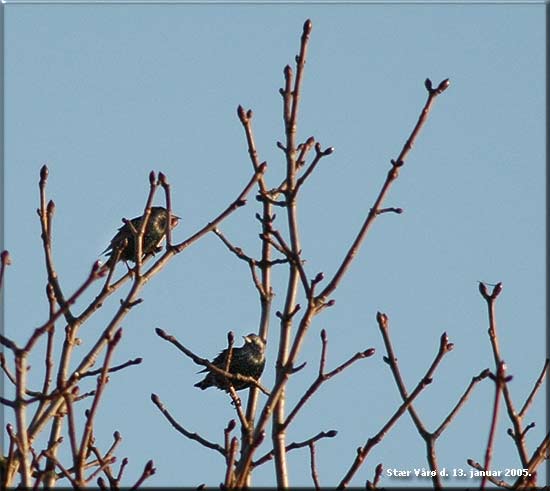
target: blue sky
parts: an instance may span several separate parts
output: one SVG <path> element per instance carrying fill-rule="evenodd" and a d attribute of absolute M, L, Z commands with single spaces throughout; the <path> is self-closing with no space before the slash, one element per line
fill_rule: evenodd
<path fill-rule="evenodd" d="M 416 406 L 430 430 L 439 425 L 475 374 L 492 365 L 485 305 L 478 292 L 477 281 L 504 282 L 497 309 L 502 353 L 514 378 L 510 389 L 520 407 L 546 357 L 545 252 L 545 37 L 543 4 L 161 4 L 26 4 L 13 2 L 4 7 L 5 38 L 5 245 L 14 260 L 6 276 L 4 331 L 20 343 L 46 318 L 45 276 L 37 215 L 39 168 L 46 162 L 50 169 L 48 196 L 55 201 L 54 254 L 62 285 L 68 293 L 79 285 L 124 218 L 139 215 L 146 200 L 149 170 L 165 172 L 172 185 L 174 211 L 183 218 L 173 239 L 185 240 L 235 198 L 252 171 L 236 109 L 239 104 L 254 111 L 254 128 L 260 159 L 268 161 L 268 183 L 278 185 L 285 163 L 275 141 L 283 139 L 281 100 L 282 69 L 297 53 L 303 20 L 313 20 L 298 134 L 302 141 L 312 134 L 325 147 L 335 147 L 304 187 L 299 215 L 308 276 L 323 270 L 327 278 L 335 271 L 376 196 L 392 159 L 397 156 L 425 101 L 424 79 L 451 79 L 451 86 L 439 99 L 385 205 L 405 208 L 403 215 L 381 215 L 335 296 L 336 305 L 316 318 L 300 358 L 309 363 L 289 384 L 288 404 L 291 408 L 316 375 L 322 327 L 330 337 L 328 367 L 336 366 L 357 351 L 375 347 L 376 356 L 360 362 L 325 385 L 290 427 L 288 442 L 304 440 L 322 430 L 339 429 L 337 438 L 320 442 L 317 449 L 321 483 L 329 487 L 339 481 L 355 457 L 355 449 L 378 431 L 400 402 L 374 318 L 378 310 L 389 315 L 393 342 L 407 385 L 411 390 L 433 360 L 443 330 L 455 345 Z M 197 367 L 156 336 L 153 328 L 162 327 L 200 355 L 212 358 L 224 345 L 229 329 L 239 336 L 258 330 L 259 302 L 246 265 L 232 256 L 212 234 L 181 254 L 144 288 L 144 302 L 123 321 L 124 338 L 116 354 L 116 363 L 142 355 L 144 363 L 113 375 L 99 417 L 96 440 L 106 449 L 113 431 L 119 430 L 125 439 L 116 455 L 129 458 L 126 485 L 134 481 L 150 457 L 159 469 L 148 485 L 217 485 L 223 478 L 222 458 L 177 434 L 148 399 L 156 392 L 184 427 L 219 442 L 234 411 L 222 392 L 196 390 Z M 485 380 L 438 444 L 440 466 L 469 469 L 466 458 L 483 461 L 494 386 Z M 378 463 L 401 469 L 427 466 L 423 444 L 407 414 L 370 456 L 352 484 L 363 485 Z M 248 204 L 220 226 L 227 236 L 251 255 L 259 255 L 258 205 L 251 194 Z M 502 413 L 493 468 L 519 467 Z M 83 350 L 105 326 L 121 295 L 117 295 L 82 329 Z M 290 453 L 290 483 L 310 486 L 307 450 Z M 545 409 L 542 393 L 525 422 L 537 421 L 527 440 L 531 452 L 543 438 Z M 278 320 L 273 316 L 264 385 L 273 383 Z M 274 311 L 282 308 L 286 268 L 276 270 Z M 272 485 L 273 464 L 266 464 L 255 473 L 255 485 Z M 384 479 L 383 485 L 421 485 L 423 481 Z M 30 380 L 41 364 L 38 352 Z M 82 309 L 94 295 L 95 289 L 79 305 Z"/>

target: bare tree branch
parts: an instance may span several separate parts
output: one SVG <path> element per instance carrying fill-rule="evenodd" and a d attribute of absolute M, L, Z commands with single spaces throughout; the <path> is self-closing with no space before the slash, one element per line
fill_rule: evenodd
<path fill-rule="evenodd" d="M 196 441 L 202 445 L 213 450 L 215 450 L 225 457 L 227 456 L 226 450 L 219 445 L 211 442 L 200 436 L 199 434 L 190 432 L 181 426 L 172 416 L 169 412 L 156 394 L 152 394 L 151 399 L 161 412 L 176 430 L 188 438 Z"/>

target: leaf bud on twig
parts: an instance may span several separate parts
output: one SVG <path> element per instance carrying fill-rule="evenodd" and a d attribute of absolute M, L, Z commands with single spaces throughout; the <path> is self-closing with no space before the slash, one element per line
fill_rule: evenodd
<path fill-rule="evenodd" d="M 10 265 L 11 263 L 11 259 L 8 251 L 7 250 L 3 250 L 1 254 L 1 261 L 3 265 Z"/>
<path fill-rule="evenodd" d="M 46 164 L 45 164 L 41 167 L 40 174 L 40 178 L 43 182 L 47 180 L 48 179 L 49 171 L 49 170 Z"/>
<path fill-rule="evenodd" d="M 447 79 L 443 80 L 438 86 L 436 90 L 437 93 L 440 94 L 446 90 L 450 85 L 450 81 L 447 77 Z"/>
<path fill-rule="evenodd" d="M 502 284 L 502 282 L 498 282 L 493 289 L 491 296 L 491 298 L 495 299 L 501 292 L 503 287 Z"/>
<path fill-rule="evenodd" d="M 241 105 L 238 105 L 237 112 L 239 118 L 242 123 L 245 123 L 246 121 L 246 117 L 244 109 Z"/>

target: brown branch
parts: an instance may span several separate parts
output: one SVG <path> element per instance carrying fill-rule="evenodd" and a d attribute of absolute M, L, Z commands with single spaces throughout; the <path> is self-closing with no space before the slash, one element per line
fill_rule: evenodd
<path fill-rule="evenodd" d="M 315 148 L 316 154 L 313 160 L 304 173 L 297 181 L 295 186 L 294 193 L 297 193 L 299 189 L 315 169 L 317 165 L 324 156 L 330 155 L 334 152 L 334 148 L 330 147 L 322 151 L 319 143 L 315 143 Z M 301 162 L 303 157 L 301 153 L 298 159 L 297 163 Z M 303 148 L 307 147 L 307 141 L 306 144 Z"/>
<path fill-rule="evenodd" d="M 259 293 L 261 307 L 259 325 L 259 334 L 262 339 L 268 340 L 269 327 L 273 294 L 271 283 L 272 249 L 268 241 L 262 239 L 260 268 L 262 280 L 258 280 L 255 267 L 249 264 L 254 283 Z M 237 112 L 245 133 L 250 158 L 253 168 L 257 173 L 261 166 L 257 151 L 251 122 L 253 114 L 251 110 L 245 112 L 240 105 Z M 254 423 L 259 393 L 256 387 L 252 386 L 249 393 L 246 411 L 246 418 L 250 423 L 250 428 L 242 433 L 241 455 L 245 455 L 253 447 L 252 434 L 252 427 Z M 275 216 L 273 212 L 273 204 L 266 200 L 262 200 L 262 216 L 257 215 L 260 220 L 263 235 L 267 236 Z M 267 195 L 267 188 L 264 175 L 262 173 L 258 180 L 259 195 Z M 236 473 L 233 472 L 233 479 Z M 250 484 L 248 479 L 246 484 Z"/>
<path fill-rule="evenodd" d="M 238 440 L 235 436 L 231 440 L 228 451 L 227 464 L 225 478 L 225 485 L 226 489 L 230 489 L 232 487 L 232 483 L 234 479 L 234 465 L 236 457 L 238 446 Z"/>
<path fill-rule="evenodd" d="M 186 437 L 192 440 L 196 441 L 207 448 L 215 450 L 221 454 L 225 458 L 227 457 L 227 453 L 225 449 L 218 444 L 209 441 L 199 435 L 199 434 L 190 432 L 184 428 L 177 422 L 166 408 L 160 399 L 157 394 L 151 394 L 151 399 L 152 401 L 175 429 Z"/>
<path fill-rule="evenodd" d="M 64 305 L 56 312 L 50 315 L 48 321 L 41 326 L 36 328 L 23 349 L 28 352 L 33 349 L 34 346 L 40 337 L 45 333 L 49 331 L 57 320 L 69 307 L 75 303 L 94 281 L 100 277 L 100 267 L 99 262 L 93 263 L 93 265 L 88 276 L 79 288 L 71 296 L 68 300 L 64 300 Z"/>
<path fill-rule="evenodd" d="M 264 173 L 260 171 L 261 166 L 256 147 L 251 122 L 253 115 L 252 110 L 245 111 L 240 104 L 237 109 L 237 114 L 245 132 L 248 147 L 248 151 L 254 171 L 261 174 L 258 180 L 259 189 L 261 193 L 265 194 L 267 190 L 265 183 Z"/>
<path fill-rule="evenodd" d="M 322 292 L 316 297 L 320 300 L 324 300 L 335 291 L 351 264 L 367 234 L 368 231 L 381 210 L 383 202 L 393 182 L 398 178 L 399 172 L 399 168 L 403 165 L 419 134 L 426 122 L 431 109 L 438 95 L 448 88 L 449 84 L 448 78 L 441 82 L 436 90 L 431 88 L 431 83 L 428 78 L 426 81 L 426 87 L 428 91 L 428 97 L 423 109 L 413 130 L 398 156 L 396 160 L 392 160 L 392 166 L 390 170 L 375 202 L 356 237 L 337 271 L 332 279 Z"/>
<path fill-rule="evenodd" d="M 254 185 L 264 173 L 268 165 L 264 163 L 259 166 L 259 167 L 243 190 L 235 200 L 222 212 L 213 220 L 207 224 L 201 229 L 184 241 L 174 246 L 167 254 L 176 254 L 181 252 L 205 235 L 213 230 L 226 218 L 237 209 L 246 203 L 245 198 L 248 194 Z M 154 271 L 159 267 L 158 263 L 146 273 L 149 274 Z"/>
<path fill-rule="evenodd" d="M 149 180 L 150 184 L 149 191 L 145 207 L 140 224 L 139 230 L 136 231 L 130 220 L 123 220 L 129 227 L 131 232 L 134 237 L 135 261 L 136 259 L 134 271 L 136 278 L 141 277 L 141 270 L 143 259 L 143 238 L 150 219 L 153 199 L 159 184 L 153 171 L 151 171 L 149 175 Z M 171 224 L 168 220 L 167 225 L 167 229 L 170 229 Z"/>
<path fill-rule="evenodd" d="M 383 471 L 383 467 L 381 463 L 380 463 L 376 466 L 375 470 L 375 474 L 374 478 L 372 482 L 368 480 L 367 479 L 366 489 L 369 490 L 373 490 L 377 489 L 378 484 L 380 481 Z"/>
<path fill-rule="evenodd" d="M 4 353 L 0 351 L 0 366 L 11 383 L 15 385 L 16 384 L 15 377 L 7 365 L 7 364 Z M 15 346 L 15 343 L 12 344 Z M 8 338 L 3 338 L 6 339 Z"/>
<path fill-rule="evenodd" d="M 276 385 L 279 393 L 273 408 L 272 419 L 272 430 L 271 434 L 275 455 L 275 471 L 278 488 L 288 488 L 288 477 L 285 446 L 286 435 L 282 426 L 285 418 L 285 390 L 288 374 L 285 367 L 287 363 L 292 323 L 292 313 L 295 309 L 299 278 L 301 280 L 306 292 L 308 292 L 308 282 L 300 261 L 301 250 L 297 212 L 297 203 L 295 190 L 296 184 L 296 174 L 299 166 L 297 162 L 298 153 L 296 140 L 298 109 L 300 102 L 301 89 L 309 38 L 312 28 L 312 23 L 308 18 L 303 25 L 299 54 L 296 58 L 296 77 L 293 84 L 293 73 L 289 64 L 284 68 L 285 88 L 281 92 L 283 99 L 283 116 L 285 128 L 286 146 L 285 144 L 286 174 L 285 181 L 281 187 L 286 195 L 286 215 L 288 227 L 291 256 L 287 256 L 291 261 L 290 265 L 283 311 L 276 364 Z M 246 455 L 242 460 L 242 474 L 246 474 L 246 466 L 250 465 L 252 455 Z M 265 418 L 270 411 L 262 411 L 261 424 L 267 424 Z M 237 485 L 245 485 L 242 480 Z M 259 430 L 256 430 L 256 439 Z"/>
<path fill-rule="evenodd" d="M 78 395 L 78 389 L 76 386 L 71 392 L 67 392 L 63 394 L 68 423 L 68 427 L 67 432 L 68 432 L 74 471 L 76 474 L 76 481 L 79 482 L 83 476 L 78 474 L 84 470 L 79 466 L 78 457 L 78 448 L 77 441 L 75 420 L 73 408 L 73 400 L 74 396 Z M 54 461 L 57 459 L 55 454 L 47 452 L 47 457 Z"/>
<path fill-rule="evenodd" d="M 158 178 L 158 182 L 162 187 L 165 194 L 165 198 L 167 214 L 166 240 L 166 250 L 170 250 L 172 244 L 171 231 L 172 215 L 171 192 L 170 185 L 167 178 L 163 172 L 159 172 Z"/>
<path fill-rule="evenodd" d="M 114 477 L 109 466 L 117 460 L 113 456 L 107 457 L 109 456 L 102 457 L 100 453 L 96 446 L 91 445 L 90 450 L 96 457 L 99 465 L 97 469 L 86 479 L 86 482 L 89 482 L 96 476 L 101 472 L 103 472 L 107 478 L 109 482 L 112 489 L 118 489 L 118 479 Z M 98 478 L 98 482 L 99 480 L 102 478 Z"/>
<path fill-rule="evenodd" d="M 315 445 L 314 441 L 309 443 L 310 455 L 310 469 L 313 482 L 316 490 L 319 491 L 321 488 L 319 481 L 317 467 L 316 468 L 315 449 Z"/>
<path fill-rule="evenodd" d="M 546 358 L 543 368 L 531 392 L 527 398 L 523 406 L 518 415 L 519 418 L 521 419 L 525 416 L 526 412 L 532 403 L 539 389 L 540 389 L 547 374 L 550 361 L 550 359 Z"/>
<path fill-rule="evenodd" d="M 495 363 L 495 372 L 498 373 L 500 366 L 503 362 L 500 351 L 497 331 L 496 314 L 496 300 L 500 294 L 503 288 L 502 282 L 497 283 L 493 288 L 491 293 L 488 293 L 487 286 L 480 281 L 479 286 L 480 293 L 487 303 L 489 322 L 489 327 L 488 332 Z M 523 468 L 526 468 L 528 464 L 528 457 L 521 418 L 515 409 L 506 379 L 501 387 L 508 416 L 513 426 L 513 436 Z"/>
<path fill-rule="evenodd" d="M 464 405 L 469 397 L 475 385 L 484 379 L 488 377 L 490 372 L 489 369 L 484 369 L 478 376 L 474 376 L 471 381 L 466 390 L 461 397 L 455 406 L 448 415 L 443 421 L 440 425 L 433 433 L 434 439 L 437 439 L 441 434 L 450 424 L 459 411 Z"/>
<path fill-rule="evenodd" d="M 492 457 L 494 438 L 495 438 L 500 402 L 500 397 L 503 387 L 506 382 L 506 367 L 503 361 L 498 364 L 496 375 L 492 376 L 492 373 L 490 376 L 495 382 L 495 393 L 493 407 L 493 411 L 487 445 L 485 455 L 484 469 L 489 471 Z M 487 477 L 484 472 L 480 486 L 481 491 L 485 489 Z"/>
<path fill-rule="evenodd" d="M 141 364 L 143 360 L 140 356 L 137 358 L 133 359 L 116 366 L 108 368 L 108 373 L 113 373 L 128 367 Z M 86 372 L 80 375 L 80 379 L 91 376 L 95 376 L 101 374 L 103 369 L 101 367 L 100 369 L 92 370 Z"/>
<path fill-rule="evenodd" d="M 44 380 L 42 388 L 42 394 L 48 394 L 52 380 L 53 364 L 54 335 L 55 333 L 55 323 L 51 323 L 51 327 L 47 331 L 47 336 L 45 358 L 45 367 Z M 46 287 L 49 306 L 49 318 L 52 319 L 55 314 L 55 294 L 52 286 L 48 283 Z"/>
<path fill-rule="evenodd" d="M 120 482 L 122 478 L 124 471 L 128 463 L 128 459 L 126 458 L 124 458 L 121 463 L 118 473 L 115 479 L 116 479 L 117 482 Z"/>
<path fill-rule="evenodd" d="M 103 472 L 107 475 L 111 475 L 109 466 L 116 462 L 116 457 L 113 456 L 108 458 L 99 458 L 99 453 L 96 447 L 91 446 L 90 451 L 98 455 L 98 460 L 92 462 L 92 466 L 97 467 L 86 479 L 86 483 L 92 481 L 99 473 Z M 90 467 L 90 463 L 86 463 L 85 466 L 86 468 Z M 113 481 L 117 481 L 115 477 Z"/>
<path fill-rule="evenodd" d="M 253 282 L 256 288 L 260 295 L 264 295 L 264 291 L 256 272 L 257 261 L 251 257 L 245 254 L 240 247 L 235 247 L 225 236 L 218 228 L 214 228 L 213 232 L 224 244 L 228 249 L 240 259 L 246 262 L 249 266 L 251 273 Z"/>
<path fill-rule="evenodd" d="M 271 234 L 277 241 L 280 247 L 279 251 L 283 253 L 288 259 L 292 266 L 297 272 L 301 280 L 306 297 L 309 298 L 311 294 L 307 276 L 300 257 L 301 251 L 295 247 L 290 247 L 286 242 L 278 230 L 271 230 Z"/>
<path fill-rule="evenodd" d="M 139 488 L 143 483 L 144 481 L 156 473 L 156 469 L 152 460 L 149 460 L 146 464 L 143 471 L 141 475 L 136 482 L 130 489 L 131 490 L 135 490 Z"/>
<path fill-rule="evenodd" d="M 30 446 L 30 440 L 27 425 L 26 404 L 24 401 L 24 397 L 27 387 L 27 374 L 28 368 L 27 363 L 28 351 L 21 351 L 16 354 L 15 359 L 16 395 L 14 408 L 17 432 L 16 439 L 18 446 L 18 452 L 22 487 L 30 487 L 31 471 L 30 464 L 28 459 Z"/>
<path fill-rule="evenodd" d="M 302 448 L 308 446 L 313 443 L 323 438 L 334 438 L 337 434 L 337 430 L 330 430 L 326 432 L 321 432 L 314 436 L 304 441 L 300 442 L 294 442 L 285 447 L 285 452 L 288 452 L 292 450 Z M 252 467 L 257 467 L 273 459 L 275 453 L 273 449 L 252 463 Z"/>
<path fill-rule="evenodd" d="M 228 424 L 226 428 L 224 430 L 224 447 L 226 454 L 226 463 L 230 462 L 229 461 L 229 452 L 231 443 L 230 440 L 231 432 L 235 429 L 236 425 L 236 421 L 233 419 L 231 419 Z"/>
<path fill-rule="evenodd" d="M 94 420 L 99 406 L 99 402 L 105 389 L 108 379 L 109 368 L 114 351 L 122 336 L 122 330 L 120 327 L 108 340 L 107 348 L 100 376 L 98 377 L 96 389 L 90 410 L 86 414 L 86 419 L 80 445 L 78 456 L 78 461 L 79 467 L 83 467 L 88 454 L 92 439 L 92 435 Z M 81 483 L 84 481 L 79 479 Z"/>
<path fill-rule="evenodd" d="M 47 458 L 54 462 L 54 463 L 60 470 L 63 476 L 68 479 L 74 489 L 79 489 L 78 485 L 76 481 L 70 473 L 62 464 L 57 458 L 56 456 L 52 454 L 48 451 L 46 451 L 45 454 Z"/>
<path fill-rule="evenodd" d="M 65 300 L 54 265 L 51 244 L 52 220 L 55 209 L 55 204 L 51 199 L 46 205 L 46 188 L 49 171 L 47 166 L 43 165 L 40 171 L 39 189 L 40 193 L 40 207 L 37 211 L 40 221 L 42 231 L 41 235 L 44 252 L 45 261 L 48 278 L 48 283 L 52 285 L 57 302 L 61 308 L 65 307 Z M 68 324 L 74 323 L 74 317 L 68 308 L 62 310 Z"/>
<path fill-rule="evenodd" d="M 287 428 L 296 416 L 299 411 L 318 389 L 325 382 L 334 376 L 340 373 L 356 361 L 374 355 L 375 351 L 373 348 L 357 353 L 333 370 L 327 373 L 324 372 L 326 360 L 326 354 L 328 341 L 325 329 L 321 330 L 322 350 L 320 360 L 318 376 L 307 390 L 287 417 L 283 425 L 283 428 Z"/>

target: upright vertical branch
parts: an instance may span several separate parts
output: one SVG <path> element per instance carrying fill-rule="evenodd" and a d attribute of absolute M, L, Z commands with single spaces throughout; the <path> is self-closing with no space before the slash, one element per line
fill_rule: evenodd
<path fill-rule="evenodd" d="M 21 479 L 21 483 L 23 487 L 28 488 L 31 482 L 31 471 L 29 459 L 29 452 L 30 448 L 26 417 L 26 408 L 25 397 L 27 385 L 26 383 L 28 366 L 27 365 L 27 359 L 28 353 L 24 350 L 18 350 L 15 357 L 16 383 L 15 416 L 16 417 L 17 439 Z"/>
<path fill-rule="evenodd" d="M 503 362 L 500 351 L 498 333 L 497 335 L 496 308 L 496 300 L 502 291 L 503 288 L 502 283 L 497 283 L 489 295 L 486 285 L 480 282 L 479 286 L 479 290 L 487 304 L 489 320 L 489 327 L 488 332 L 495 363 L 495 372 L 498 373 L 500 366 Z M 527 468 L 529 463 L 529 459 L 524 436 L 525 436 L 522 423 L 522 415 L 517 412 L 510 393 L 507 378 L 501 384 L 502 395 L 503 394 L 508 416 L 513 426 L 513 437 L 523 468 Z"/>
<path fill-rule="evenodd" d="M 48 278 L 48 282 L 52 285 L 58 305 L 63 308 L 66 304 L 65 300 L 54 265 L 51 243 L 52 220 L 55 209 L 55 203 L 51 200 L 46 203 L 46 188 L 49 172 L 48 167 L 44 164 L 40 171 L 39 189 L 40 193 L 40 207 L 37 211 L 40 219 L 42 234 L 41 236 L 44 250 L 45 261 Z M 64 314 L 68 324 L 71 324 L 75 319 L 68 308 Z"/>
<path fill-rule="evenodd" d="M 506 368 L 504 362 L 500 362 L 498 365 L 497 370 L 495 375 L 490 375 L 493 379 L 495 383 L 495 393 L 493 407 L 493 411 L 487 445 L 485 455 L 484 468 L 487 472 L 489 470 L 492 457 L 494 440 L 497 426 L 499 409 L 501 392 L 506 381 Z M 480 486 L 481 491 L 485 489 L 487 478 L 484 472 Z"/>
<path fill-rule="evenodd" d="M 260 287 L 260 309 L 259 336 L 267 342 L 269 329 L 269 324 L 273 294 L 271 283 L 271 272 L 272 246 L 267 240 L 261 240 L 261 258 L 259 266 L 261 272 Z M 252 120 L 253 114 L 252 110 L 245 111 L 241 105 L 237 110 L 239 119 L 244 129 L 250 158 L 254 171 L 258 172 L 261 166 L 252 128 Z M 256 411 L 259 392 L 255 386 L 250 388 L 246 411 L 247 429 L 243 428 L 241 447 L 241 453 L 248 451 L 252 443 L 251 438 Z M 262 236 L 266 236 L 271 229 L 271 224 L 274 218 L 273 213 L 273 206 L 269 200 L 262 199 L 262 215 L 258 217 L 261 223 L 262 231 Z M 263 172 L 258 179 L 259 196 L 264 198 L 267 194 L 267 188 L 264 177 Z M 249 479 L 246 485 L 250 485 Z"/>
<path fill-rule="evenodd" d="M 95 417 L 98 409 L 100 400 L 108 380 L 108 373 L 113 353 L 122 336 L 122 330 L 120 327 L 112 337 L 107 340 L 107 348 L 104 361 L 100 375 L 97 380 L 97 384 L 91 408 L 86 413 L 86 419 L 79 449 L 77 455 L 77 469 L 83 469 L 84 467 L 92 445 L 92 437 Z M 83 475 L 79 475 L 81 487 L 85 484 L 83 480 Z"/>
<path fill-rule="evenodd" d="M 312 27 L 312 23 L 309 19 L 304 23 L 299 54 L 296 58 L 296 78 L 292 87 L 292 69 L 287 65 L 284 70 L 285 80 L 285 87 L 282 92 L 286 142 L 285 154 L 287 166 L 285 195 L 287 204 L 286 208 L 291 251 L 295 261 L 289 261 L 289 273 L 284 308 L 281 318 L 281 328 L 278 355 L 276 365 L 276 380 L 281 381 L 285 375 L 292 322 L 292 313 L 295 309 L 297 292 L 300 276 L 296 261 L 300 261 L 301 250 L 297 215 L 296 184 L 297 160 L 297 120 L 303 74 L 306 61 L 307 46 Z M 286 459 L 286 443 L 284 423 L 285 417 L 285 390 L 283 386 L 273 414 L 272 430 L 277 484 L 279 488 L 288 488 L 288 473 Z"/>

